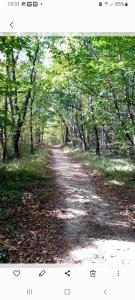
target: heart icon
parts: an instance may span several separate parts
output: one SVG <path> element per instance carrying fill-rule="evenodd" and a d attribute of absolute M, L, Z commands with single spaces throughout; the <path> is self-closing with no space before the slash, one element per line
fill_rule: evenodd
<path fill-rule="evenodd" d="M 14 270 L 13 273 L 15 276 L 19 276 L 20 274 L 20 270 Z"/>

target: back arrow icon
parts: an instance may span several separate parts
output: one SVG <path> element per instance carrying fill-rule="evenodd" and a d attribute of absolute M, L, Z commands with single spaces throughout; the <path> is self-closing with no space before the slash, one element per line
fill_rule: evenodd
<path fill-rule="evenodd" d="M 65 275 L 70 276 L 70 270 L 69 270 L 65 272 Z"/>
<path fill-rule="evenodd" d="M 13 28 L 13 20 L 10 24 L 10 27 Z"/>
<path fill-rule="evenodd" d="M 106 295 L 108 295 L 108 292 L 106 288 L 104 291 L 105 296 Z"/>

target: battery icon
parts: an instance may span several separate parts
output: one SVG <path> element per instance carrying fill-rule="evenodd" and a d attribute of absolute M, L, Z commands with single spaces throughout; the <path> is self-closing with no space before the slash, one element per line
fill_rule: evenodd
<path fill-rule="evenodd" d="M 33 2 L 33 7 L 38 7 L 38 2 Z"/>
<path fill-rule="evenodd" d="M 27 2 L 27 6 L 30 7 L 32 7 L 32 2 Z"/>

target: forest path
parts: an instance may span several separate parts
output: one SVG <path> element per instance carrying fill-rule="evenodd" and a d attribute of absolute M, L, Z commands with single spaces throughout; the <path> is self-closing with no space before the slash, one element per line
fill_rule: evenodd
<path fill-rule="evenodd" d="M 96 194 L 94 187 L 90 181 L 90 178 L 86 170 L 82 167 L 80 163 L 76 162 L 60 148 L 52 148 L 53 164 L 53 170 L 55 173 L 56 181 L 60 188 L 61 192 L 58 196 L 57 208 L 55 212 L 56 219 L 62 222 L 59 240 L 61 241 L 61 245 L 67 245 L 67 251 L 63 252 L 62 257 L 57 256 L 56 261 L 59 262 L 79 262 L 83 263 L 87 262 L 114 263 L 124 263 L 135 262 L 135 240 L 134 227 L 131 228 L 130 220 L 125 220 L 119 211 L 118 207 L 111 201 L 104 197 L 103 198 Z"/>

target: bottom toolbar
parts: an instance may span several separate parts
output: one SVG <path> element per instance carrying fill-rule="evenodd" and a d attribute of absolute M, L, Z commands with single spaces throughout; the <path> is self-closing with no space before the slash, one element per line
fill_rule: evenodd
<path fill-rule="evenodd" d="M 29 298 L 33 300 L 46 299 L 59 299 L 61 300 L 68 299 L 72 300 L 85 298 L 85 300 L 90 299 L 118 299 L 120 298 L 125 299 L 129 296 L 131 300 L 134 299 L 134 288 L 135 266 L 124 266 L 116 267 L 108 265 L 109 266 L 98 266 L 94 265 L 88 266 L 76 266 L 63 265 L 59 266 L 35 265 L 27 266 L 17 265 L 0 267 L 0 278 L 1 286 L 0 293 L 1 299 L 5 299 L 24 300 Z"/>

